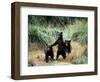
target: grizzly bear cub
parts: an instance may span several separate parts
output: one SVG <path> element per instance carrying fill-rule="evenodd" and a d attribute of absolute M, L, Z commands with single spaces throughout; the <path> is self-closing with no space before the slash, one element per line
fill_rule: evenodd
<path fill-rule="evenodd" d="M 48 62 L 50 60 L 48 59 L 54 60 L 54 55 L 53 51 L 52 46 L 47 46 L 44 51 L 45 53 L 45 61 Z"/>

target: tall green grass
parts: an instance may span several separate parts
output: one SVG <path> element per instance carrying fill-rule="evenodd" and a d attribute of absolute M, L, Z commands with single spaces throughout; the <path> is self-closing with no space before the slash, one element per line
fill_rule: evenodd
<path fill-rule="evenodd" d="M 71 24 L 67 26 L 61 27 L 57 27 L 51 28 L 47 26 L 48 27 L 37 25 L 35 25 L 29 24 L 28 34 L 29 40 L 29 42 L 38 42 L 40 45 L 45 46 L 48 44 L 50 44 L 54 43 L 57 38 L 59 33 L 62 32 L 63 32 L 64 41 L 66 38 L 66 40 L 70 40 L 68 39 L 79 42 L 82 44 L 87 44 L 87 35 L 88 37 L 87 32 L 87 23 L 83 23 L 82 21 L 77 21 L 73 24 Z"/>

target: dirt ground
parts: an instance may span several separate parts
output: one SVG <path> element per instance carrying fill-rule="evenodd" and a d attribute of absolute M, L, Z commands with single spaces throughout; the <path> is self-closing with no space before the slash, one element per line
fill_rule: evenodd
<path fill-rule="evenodd" d="M 43 66 L 58 65 L 65 65 L 72 64 L 73 61 L 82 55 L 82 54 L 86 48 L 87 46 L 86 45 L 82 45 L 79 43 L 75 42 L 71 42 L 72 50 L 70 54 L 67 54 L 66 52 L 66 57 L 67 55 L 66 59 L 63 59 L 62 56 L 61 57 L 60 55 L 58 60 L 50 61 L 47 63 L 43 60 L 45 59 L 44 49 L 39 47 L 39 45 L 35 43 L 32 44 L 32 50 L 28 52 L 28 66 Z M 54 55 L 54 59 L 56 59 L 57 46 L 55 46 L 54 48 L 53 46 Z"/>

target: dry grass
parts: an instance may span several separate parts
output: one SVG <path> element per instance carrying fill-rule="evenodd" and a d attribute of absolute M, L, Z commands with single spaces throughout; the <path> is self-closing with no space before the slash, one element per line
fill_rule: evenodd
<path fill-rule="evenodd" d="M 73 62 L 74 61 L 82 55 L 83 55 L 82 52 L 83 54 L 87 46 L 86 45 L 82 45 L 79 43 L 75 42 L 71 42 L 72 50 L 70 54 L 67 54 L 66 52 L 67 58 L 64 60 L 61 55 L 58 60 L 51 61 L 48 63 L 47 64 L 44 60 L 45 57 L 44 50 L 39 44 L 35 43 L 32 44 L 32 49 L 33 50 L 29 51 L 28 56 L 28 65 L 31 66 L 39 66 L 54 65 L 62 65 L 66 64 L 64 65 L 68 64 L 72 64 Z M 56 57 L 57 46 L 56 46 L 53 48 L 54 52 L 54 60 Z"/>

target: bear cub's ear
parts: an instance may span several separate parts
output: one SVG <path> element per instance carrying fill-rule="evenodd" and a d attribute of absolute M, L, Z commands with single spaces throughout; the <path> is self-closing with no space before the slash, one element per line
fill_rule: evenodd
<path fill-rule="evenodd" d="M 65 43 L 70 43 L 72 41 L 70 40 L 65 40 Z"/>

